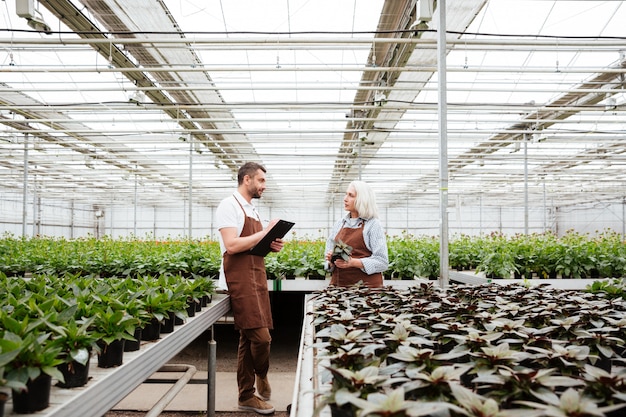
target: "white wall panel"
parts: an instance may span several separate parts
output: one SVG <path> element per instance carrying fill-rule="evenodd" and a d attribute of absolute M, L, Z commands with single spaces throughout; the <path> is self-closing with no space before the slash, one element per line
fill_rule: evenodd
<path fill-rule="evenodd" d="M 186 207 L 148 207 L 116 204 L 112 206 L 93 206 L 66 201 L 42 199 L 35 200 L 30 195 L 27 199 L 27 215 L 26 236 L 37 234 L 48 236 L 75 238 L 90 236 L 109 236 L 115 238 L 134 236 L 141 238 L 174 239 L 185 237 L 189 234 L 189 215 Z M 528 212 L 528 233 L 551 231 L 561 235 L 570 230 L 592 234 L 609 229 L 626 235 L 625 211 L 626 203 L 620 201 L 557 208 L 530 208 Z M 524 208 L 462 205 L 449 208 L 449 228 L 450 238 L 460 234 L 477 235 L 495 232 L 511 235 L 525 232 Z M 344 214 L 342 205 L 337 204 L 333 207 L 268 208 L 261 200 L 257 203 L 262 220 L 266 222 L 274 218 L 282 218 L 297 223 L 286 238 L 325 239 L 336 221 Z M 406 204 L 402 206 L 380 207 L 380 218 L 389 237 L 403 234 L 437 236 L 439 232 L 439 208 Z M 13 190 L 3 190 L 0 196 L 0 234 L 22 235 L 22 196 Z M 215 208 L 194 206 L 192 213 L 192 238 L 197 239 L 217 239 L 217 231 L 213 224 Z M 104 216 L 97 218 L 95 214 L 96 209 L 102 210 Z M 39 223 L 33 226 L 33 217 L 37 217 Z"/>

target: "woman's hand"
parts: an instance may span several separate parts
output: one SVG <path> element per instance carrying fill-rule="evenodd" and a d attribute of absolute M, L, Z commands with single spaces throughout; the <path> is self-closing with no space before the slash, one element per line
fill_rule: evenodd
<path fill-rule="evenodd" d="M 351 256 L 348 260 L 349 261 L 346 261 L 342 258 L 337 259 L 334 263 L 337 268 L 343 269 L 347 268 L 352 267 L 353 259 Z"/>
<path fill-rule="evenodd" d="M 353 268 L 364 269 L 363 264 L 361 260 L 357 258 L 349 257 L 348 261 L 346 261 L 342 258 L 338 259 L 334 262 L 334 265 L 340 269 Z"/>

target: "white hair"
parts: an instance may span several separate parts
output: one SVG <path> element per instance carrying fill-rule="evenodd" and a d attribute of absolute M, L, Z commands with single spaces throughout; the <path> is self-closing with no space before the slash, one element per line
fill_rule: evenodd
<path fill-rule="evenodd" d="M 376 196 L 373 190 L 366 182 L 360 181 L 353 181 L 349 184 L 354 188 L 356 194 L 355 205 L 355 209 L 357 210 L 359 217 L 366 219 L 377 218 L 378 216 L 378 210 L 376 202 Z"/>

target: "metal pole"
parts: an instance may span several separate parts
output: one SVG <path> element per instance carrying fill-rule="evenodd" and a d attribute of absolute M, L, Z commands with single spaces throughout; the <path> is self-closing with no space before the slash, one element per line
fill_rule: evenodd
<path fill-rule="evenodd" d="M 482 235 L 482 229 L 483 225 L 482 221 L 483 213 L 483 208 L 482 201 L 483 203 L 482 194 L 480 194 L 479 199 L 479 235 L 483 236 Z"/>
<path fill-rule="evenodd" d="M 439 160 L 440 203 L 440 286 L 445 289 L 448 285 L 449 277 L 448 264 L 449 266 L 448 253 L 448 215 L 447 211 L 448 203 L 448 163 L 447 140 L 447 93 L 446 86 L 447 82 L 446 65 L 446 0 L 440 0 L 437 4 L 439 21 L 437 49 L 438 51 L 438 77 L 439 81 L 438 90 L 439 136 L 440 139 L 439 143 L 440 161 Z"/>
<path fill-rule="evenodd" d="M 529 208 L 528 203 L 529 205 L 528 196 L 528 147 L 527 149 L 528 142 L 528 138 L 526 133 L 523 134 L 524 148 L 524 234 L 527 235 L 529 231 Z"/>
<path fill-rule="evenodd" d="M 190 132 L 188 138 L 190 147 L 189 162 L 189 173 L 188 196 L 189 201 L 188 208 L 188 239 L 192 239 L 192 211 L 193 203 L 192 205 L 193 191 L 193 187 L 192 183 L 193 177 L 193 138 Z"/>
<path fill-rule="evenodd" d="M 166 364 L 158 370 L 161 372 L 184 372 L 183 376 L 168 390 L 146 414 L 145 417 L 156 417 L 160 416 L 167 406 L 187 384 L 193 377 L 196 372 L 196 368 L 191 365 L 186 365 Z"/>
<path fill-rule="evenodd" d="M 361 163 L 362 163 L 361 156 L 361 150 L 362 142 L 363 142 L 360 137 L 359 140 L 359 144 L 358 142 L 359 150 L 359 181 L 361 181 L 361 172 L 362 168 Z"/>
<path fill-rule="evenodd" d="M 543 177 L 543 233 L 545 233 L 548 229 L 548 207 L 546 201 L 546 177 Z"/>
<path fill-rule="evenodd" d="M 32 211 L 32 235 L 33 237 L 37 236 L 38 232 L 37 225 L 37 204 L 36 177 L 36 173 L 33 178 L 33 190 Z"/>
<path fill-rule="evenodd" d="M 137 170 L 137 166 L 135 166 L 135 172 L 134 193 L 134 219 L 133 224 L 134 222 L 133 231 L 133 232 L 136 238 L 137 235 L 137 216 L 138 194 L 138 183 Z"/>
<path fill-rule="evenodd" d="M 29 166 L 28 157 L 28 133 L 24 133 L 24 159 L 23 166 L 24 164 L 23 173 L 23 184 L 22 219 L 22 237 L 26 237 L 27 221 L 27 201 L 28 179 L 28 164 Z"/>
<path fill-rule="evenodd" d="M 215 401 L 216 379 L 216 342 L 214 339 L 214 329 L 212 324 L 211 329 L 211 339 L 208 343 L 208 357 L 207 390 L 207 417 L 215 417 Z"/>
<path fill-rule="evenodd" d="M 625 239 L 626 237 L 626 197 L 624 197 L 622 203 L 622 239 Z"/>

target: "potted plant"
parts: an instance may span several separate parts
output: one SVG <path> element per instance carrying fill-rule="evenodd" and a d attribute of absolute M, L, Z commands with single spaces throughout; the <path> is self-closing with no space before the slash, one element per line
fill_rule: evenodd
<path fill-rule="evenodd" d="M 353 248 L 349 245 L 344 242 L 340 239 L 338 239 L 333 241 L 333 247 L 331 257 L 331 262 L 334 262 L 335 260 L 342 259 L 345 261 L 349 260 L 352 253 Z"/>
<path fill-rule="evenodd" d="M 34 412 L 48 408 L 49 402 L 52 377 L 60 381 L 64 381 L 63 375 L 56 367 L 64 362 L 61 356 L 61 348 L 53 344 L 50 339 L 50 333 L 44 333 L 35 329 L 27 331 L 23 337 L 7 329 L 2 335 L 0 343 L 3 352 L 17 351 L 12 360 L 5 365 L 3 379 L 9 382 L 12 389 L 13 405 L 14 412 L 21 414 Z"/>
<path fill-rule="evenodd" d="M 0 342 L 0 417 L 4 417 L 4 407 L 6 402 L 10 397 L 11 390 L 19 390 L 26 389 L 25 385 L 16 380 L 12 380 L 6 377 L 5 376 L 5 366 L 11 362 L 19 353 L 19 348 L 15 348 L 11 350 L 5 350 Z M 8 349 L 12 349 L 9 346 Z"/>
<path fill-rule="evenodd" d="M 134 340 L 133 336 L 135 328 L 140 321 L 123 310 L 114 310 L 108 305 L 95 311 L 95 316 L 93 324 L 97 338 L 97 344 L 99 348 L 98 357 L 98 367 L 105 368 L 120 366 L 123 362 L 124 344 L 126 340 Z"/>
<path fill-rule="evenodd" d="M 115 308 L 124 311 L 137 320 L 133 334 L 133 340 L 125 340 L 124 347 L 124 351 L 126 352 L 139 350 L 142 338 L 143 328 L 150 323 L 152 317 L 146 309 L 145 302 L 143 295 L 144 293 L 136 279 L 131 278 L 119 279 L 119 283 L 115 287 L 114 295 L 115 301 Z"/>
<path fill-rule="evenodd" d="M 99 336 L 94 330 L 92 326 L 96 318 L 95 316 L 74 320 L 73 315 L 67 320 L 62 320 L 65 315 L 59 315 L 59 323 L 65 323 L 65 325 L 52 323 L 48 323 L 48 327 L 53 331 L 54 335 L 52 339 L 52 343 L 60 347 L 62 356 L 64 362 L 58 366 L 64 377 L 64 381 L 59 381 L 58 386 L 65 388 L 69 388 L 83 386 L 88 382 L 89 364 L 92 351 L 98 351 L 97 341 L 99 340 Z"/>
<path fill-rule="evenodd" d="M 170 284 L 161 280 L 161 285 L 157 287 L 144 277 L 141 282 L 141 291 L 145 309 L 150 317 L 150 321 L 145 325 L 142 331 L 142 340 L 149 341 L 159 339 L 161 331 L 161 324 L 169 317 L 171 312 L 180 314 L 185 311 L 190 312 L 187 308 L 187 297 L 177 291 L 176 293 L 170 288 Z M 193 313 L 195 316 L 195 305 L 193 305 Z"/>
<path fill-rule="evenodd" d="M 327 288 L 311 299 L 312 309 L 310 313 L 317 368 L 321 375 L 319 389 L 321 406 L 330 405 L 333 415 L 365 415 L 376 410 L 390 414 L 403 410 L 420 415 L 413 407 L 415 403 L 443 406 L 450 415 L 482 417 L 499 415 L 620 416 L 626 407 L 626 388 L 624 366 L 625 305 L 622 301 L 609 299 L 602 286 L 598 294 L 553 289 L 545 286 L 530 287 L 517 284 L 456 285 L 444 290 L 425 283 L 403 290 L 386 288 L 374 293 L 358 286 L 349 289 Z M 598 359 L 601 355 L 612 360 L 612 366 L 600 368 Z M 387 378 L 380 386 L 368 384 L 376 374 Z"/>

